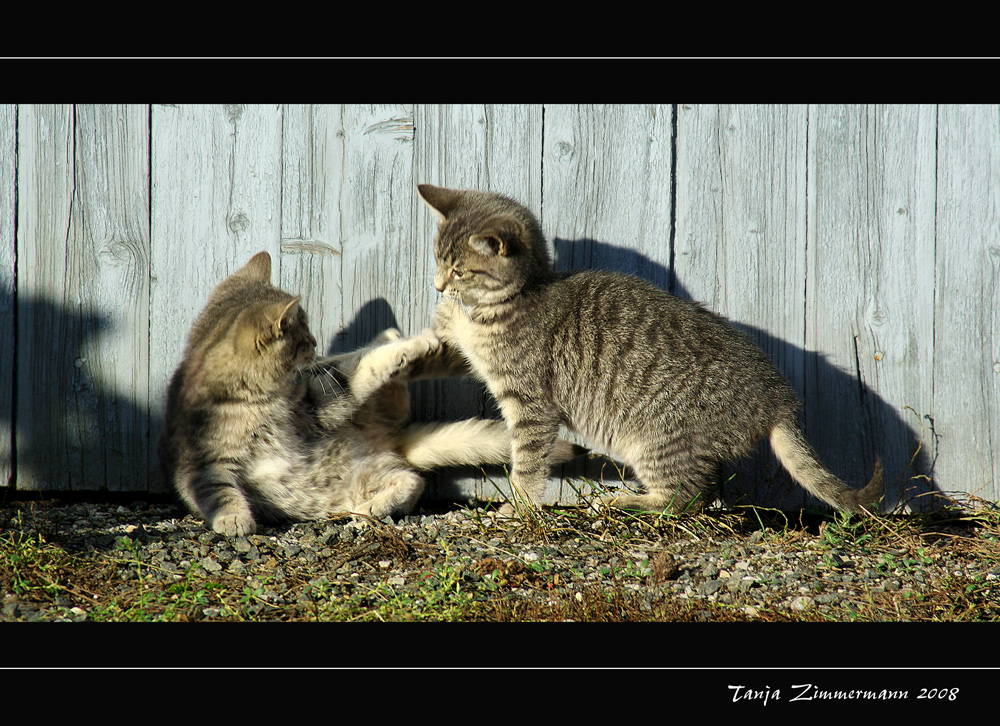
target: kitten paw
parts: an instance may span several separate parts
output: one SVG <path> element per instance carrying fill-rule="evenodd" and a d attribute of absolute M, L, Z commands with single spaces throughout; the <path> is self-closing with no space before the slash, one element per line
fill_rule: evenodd
<path fill-rule="evenodd" d="M 702 510 L 704 506 L 700 501 L 684 501 L 672 494 L 627 494 L 602 496 L 599 501 L 605 507 L 623 510 L 632 510 L 652 512 L 661 512 L 669 514 L 681 514 L 696 513 Z"/>
<path fill-rule="evenodd" d="M 535 518 L 541 511 L 541 506 L 534 504 L 520 503 L 516 506 L 509 502 L 505 502 L 497 511 L 497 516 L 502 519 L 526 519 Z"/>
<path fill-rule="evenodd" d="M 249 511 L 226 510 L 217 514 L 212 520 L 211 527 L 215 532 L 226 536 L 233 537 L 241 536 L 251 534 L 256 531 L 256 526 L 253 518 Z"/>
<path fill-rule="evenodd" d="M 397 357 L 394 363 L 393 377 L 403 372 L 412 364 L 428 357 L 440 350 L 442 343 L 435 333 L 431 329 L 427 329 L 418 335 L 399 340 L 393 343 L 394 351 Z"/>
<path fill-rule="evenodd" d="M 617 509 L 624 509 L 648 511 L 664 508 L 662 507 L 656 507 L 651 499 L 648 495 L 612 494 L 602 495 L 598 500 L 600 505 L 606 508 Z"/>
<path fill-rule="evenodd" d="M 417 335 L 409 339 L 415 354 L 414 359 L 423 357 L 438 351 L 442 346 L 442 341 L 432 328 L 427 328 Z"/>
<path fill-rule="evenodd" d="M 372 342 L 380 344 L 382 343 L 389 342 L 401 339 L 403 337 L 401 331 L 395 328 L 388 328 L 375 337 Z"/>

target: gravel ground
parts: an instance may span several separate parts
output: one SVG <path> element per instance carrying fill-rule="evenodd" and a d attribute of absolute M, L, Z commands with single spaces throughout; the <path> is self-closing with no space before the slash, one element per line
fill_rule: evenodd
<path fill-rule="evenodd" d="M 796 517 L 761 510 L 719 511 L 673 521 L 651 515 L 597 515 L 574 509 L 546 512 L 544 527 L 497 519 L 483 507 L 446 506 L 413 514 L 395 523 L 357 522 L 344 518 L 267 528 L 252 536 L 227 538 L 206 530 L 203 523 L 169 502 L 20 502 L 0 504 L 0 539 L 9 550 L 0 566 L 0 621 L 169 619 L 176 620 L 472 620 L 701 621 L 1000 620 L 1000 551 L 995 517 L 878 517 L 842 523 L 817 515 Z M 28 562 L 23 553 L 26 542 L 49 554 Z"/>

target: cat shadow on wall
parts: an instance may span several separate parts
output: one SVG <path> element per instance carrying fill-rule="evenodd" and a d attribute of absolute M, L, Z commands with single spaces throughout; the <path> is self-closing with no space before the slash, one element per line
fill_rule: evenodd
<path fill-rule="evenodd" d="M 766 331 L 740 321 L 730 321 L 763 349 L 792 383 L 801 401 L 807 378 L 815 382 L 818 396 L 803 407 L 820 407 L 824 401 L 849 401 L 848 409 L 859 411 L 858 420 L 845 421 L 817 410 L 805 411 L 805 433 L 823 463 L 835 474 L 855 489 L 866 483 L 871 476 L 875 455 L 881 456 L 884 469 L 885 495 L 883 510 L 888 511 L 905 502 L 915 511 L 932 511 L 948 500 L 932 482 L 933 462 L 908 424 L 921 423 L 915 413 L 902 411 L 817 354 L 777 338 Z M 790 510 L 819 502 L 795 484 L 773 456 L 765 440 L 750 457 L 721 471 L 720 497 L 726 504 L 753 503 Z M 693 299 L 670 269 L 639 252 L 589 239 L 569 240 L 554 238 L 557 271 L 587 268 L 622 272 L 638 276 L 684 299 Z"/>
<path fill-rule="evenodd" d="M 91 352 L 100 347 L 100 339 L 116 327 L 112 316 L 104 312 L 67 306 L 39 297 L 21 297 L 15 302 L 6 288 L 0 308 L 10 309 L 12 328 L 17 327 L 15 350 L 2 350 L 8 370 L 14 370 L 14 378 L 4 379 L 0 405 L 4 432 L 12 432 L 12 441 L 0 443 L 0 454 L 13 479 L 6 493 L 22 497 L 26 495 L 46 498 L 80 492 L 88 496 L 119 492 L 137 499 L 149 493 L 158 494 L 150 476 L 151 465 L 155 465 L 155 443 L 149 440 L 160 429 L 161 421 L 150 413 L 148 402 L 135 400 L 102 377 Z M 132 361 L 119 361 L 120 365 L 130 366 Z M 24 484 L 33 480 L 32 490 Z"/>
<path fill-rule="evenodd" d="M 805 433 L 825 465 L 854 488 L 862 486 L 870 478 L 876 453 L 883 459 L 886 493 L 883 509 L 887 511 L 904 502 L 917 511 L 931 511 L 947 500 L 930 479 L 934 464 L 910 425 L 922 425 L 914 412 L 901 411 L 818 354 L 782 340 L 760 328 L 738 321 L 731 321 L 768 353 L 802 398 L 807 375 L 820 393 L 805 415 Z M 751 456 L 721 471 L 719 496 L 725 504 L 754 503 L 789 510 L 821 504 L 793 482 L 775 458 L 765 440 Z M 603 269 L 639 276 L 684 299 L 693 299 L 669 268 L 636 251 L 588 239 L 572 241 L 555 237 L 556 269 Z M 414 421 L 454 420 L 476 416 L 499 419 L 498 409 L 481 382 L 466 378 L 416 382 L 411 385 Z M 362 305 L 348 325 L 331 342 L 327 353 L 331 355 L 356 349 L 388 327 L 398 327 L 396 316 L 387 300 L 379 298 Z M 432 498 L 457 499 L 472 472 L 467 467 L 428 473 L 428 491 Z M 565 477 L 618 481 L 620 466 L 600 456 L 595 461 L 570 463 L 562 470 Z M 851 400 L 850 408 L 859 414 L 843 421 L 818 409 L 826 401 Z M 503 469 L 489 468 L 486 475 L 503 479 Z"/>
<path fill-rule="evenodd" d="M 325 355 L 331 356 L 353 351 L 368 344 L 380 333 L 388 328 L 398 328 L 398 323 L 391 305 L 383 298 L 376 298 L 366 303 L 357 311 L 349 324 L 332 338 Z"/>

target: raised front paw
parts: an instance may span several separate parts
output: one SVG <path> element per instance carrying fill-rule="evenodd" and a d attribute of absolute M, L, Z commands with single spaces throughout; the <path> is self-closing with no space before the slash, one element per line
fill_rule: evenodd
<path fill-rule="evenodd" d="M 419 335 L 390 341 L 365 350 L 352 374 L 350 383 L 352 392 L 359 403 L 363 403 L 380 387 L 393 380 L 399 380 L 405 377 L 413 363 L 427 357 L 440 348 L 441 344 L 436 335 L 429 331 L 425 331 Z"/>
<path fill-rule="evenodd" d="M 388 328 L 375 337 L 372 342 L 374 344 L 381 344 L 397 340 L 403 337 L 401 332 L 395 328 Z"/>
<path fill-rule="evenodd" d="M 442 345 L 442 341 L 432 328 L 427 328 L 420 333 L 404 341 L 405 344 L 409 342 L 414 360 L 434 353 L 440 349 Z"/>
<path fill-rule="evenodd" d="M 394 358 L 392 365 L 393 371 L 391 375 L 396 376 L 412 364 L 434 354 L 440 350 L 442 343 L 432 329 L 426 329 L 418 335 L 396 341 L 390 344 Z"/>

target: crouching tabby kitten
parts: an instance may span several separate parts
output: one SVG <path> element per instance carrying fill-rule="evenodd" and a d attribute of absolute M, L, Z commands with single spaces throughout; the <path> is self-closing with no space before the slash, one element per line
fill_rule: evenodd
<path fill-rule="evenodd" d="M 184 359 L 169 385 L 165 426 L 159 449 L 161 468 L 187 506 L 218 532 L 231 536 L 253 532 L 258 521 L 316 519 L 339 511 L 366 514 L 378 519 L 410 512 L 425 486 L 416 470 L 454 464 L 502 463 L 509 461 L 510 441 L 503 422 L 479 420 L 403 427 L 409 408 L 406 375 L 435 375 L 441 344 L 431 332 L 405 339 L 395 330 L 386 331 L 364 349 L 321 361 L 314 360 L 315 343 L 298 298 L 271 286 L 271 258 L 263 251 L 216 287 L 190 333 Z"/>
<path fill-rule="evenodd" d="M 544 461 L 562 423 L 631 466 L 646 493 L 612 498 L 609 503 L 619 507 L 679 511 L 704 504 L 721 463 L 745 455 L 765 436 L 794 480 L 828 504 L 852 511 L 880 500 L 882 479 L 880 461 L 869 484 L 860 490 L 850 489 L 822 466 L 797 425 L 799 403 L 793 390 L 767 356 L 726 320 L 699 305 L 679 299 L 636 277 L 601 271 L 554 272 L 540 224 L 530 211 L 508 198 L 492 193 L 446 189 L 424 184 L 417 190 L 440 220 L 434 248 L 437 265 L 435 287 L 445 294 L 435 314 L 434 330 L 445 344 L 458 350 L 496 399 L 512 435 L 512 486 L 536 507 L 545 483 Z"/>

